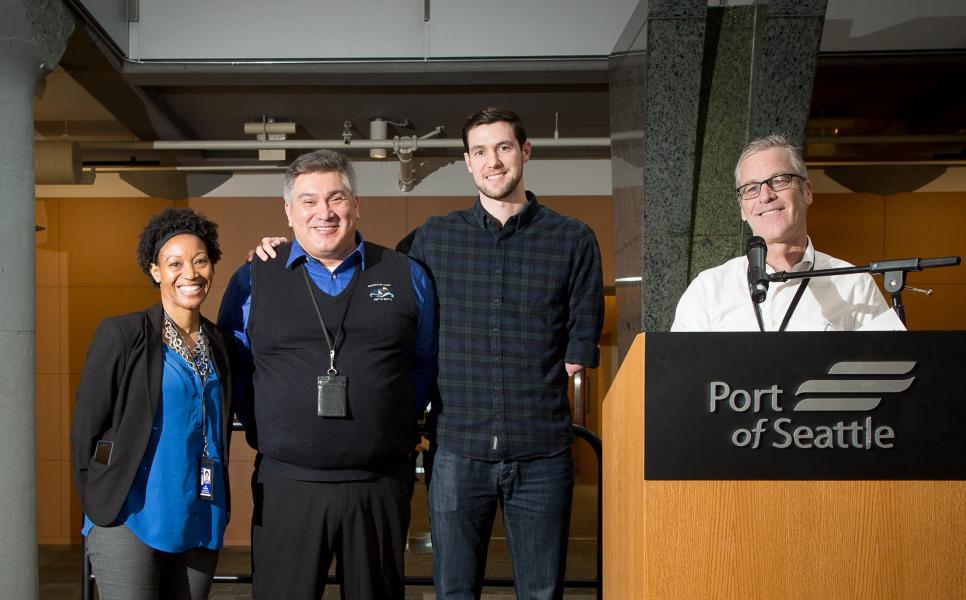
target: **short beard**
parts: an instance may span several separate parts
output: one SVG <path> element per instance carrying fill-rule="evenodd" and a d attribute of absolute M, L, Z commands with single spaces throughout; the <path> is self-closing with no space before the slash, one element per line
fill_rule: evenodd
<path fill-rule="evenodd" d="M 484 186 L 477 184 L 477 187 L 480 193 L 490 199 L 501 201 L 513 194 L 519 185 L 522 178 L 519 176 L 510 181 L 502 188 L 493 191 L 492 193 L 484 188 Z"/>

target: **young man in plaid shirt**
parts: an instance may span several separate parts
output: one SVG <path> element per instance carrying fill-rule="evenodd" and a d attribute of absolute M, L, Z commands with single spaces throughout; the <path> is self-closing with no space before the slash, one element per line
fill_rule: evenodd
<path fill-rule="evenodd" d="M 439 303 L 439 400 L 432 405 L 438 419 L 434 437 L 436 448 L 430 492 L 435 585 L 438 599 L 479 598 L 496 505 L 502 506 L 518 598 L 562 598 L 574 477 L 571 450 L 573 438 L 567 393 L 568 376 L 598 365 L 603 306 L 600 254 L 595 235 L 585 224 L 540 205 L 535 195 L 525 190 L 522 171 L 532 152 L 521 119 L 510 110 L 487 107 L 470 116 L 463 127 L 464 159 L 480 194 L 473 208 L 430 219 L 417 232 L 409 255 L 427 266 L 436 285 Z"/>

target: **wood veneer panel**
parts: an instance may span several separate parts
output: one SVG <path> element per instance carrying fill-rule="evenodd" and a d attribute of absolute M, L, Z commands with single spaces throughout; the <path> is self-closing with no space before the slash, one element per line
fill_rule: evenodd
<path fill-rule="evenodd" d="M 839 482 L 819 481 L 733 482 L 674 482 L 647 482 L 645 517 L 647 539 L 641 538 L 646 550 L 646 593 L 639 598 L 959 598 L 966 587 L 966 495 L 962 482 Z"/>
<path fill-rule="evenodd" d="M 644 339 L 640 334 L 633 344 L 604 402 L 604 591 L 607 599 L 753 598 L 961 598 L 966 583 L 966 483 L 960 481 L 644 481 L 643 474 Z"/>
<path fill-rule="evenodd" d="M 138 266 L 136 254 L 139 234 L 145 225 L 155 213 L 172 206 L 170 201 L 162 199 L 130 198 L 64 198 L 59 201 L 60 252 L 66 256 L 66 266 L 62 265 L 60 273 L 61 285 L 74 286 L 103 287 L 151 285 Z"/>
<path fill-rule="evenodd" d="M 934 192 L 930 193 L 905 193 L 886 197 L 886 215 L 884 235 L 887 257 L 928 257 L 956 255 L 966 258 L 966 192 Z M 911 285 L 923 287 L 939 283 L 966 283 L 966 263 L 955 267 L 938 268 L 912 274 L 906 281 Z"/>
<path fill-rule="evenodd" d="M 603 588 L 606 599 L 644 599 L 644 586 L 647 566 L 644 560 L 644 540 L 645 534 L 643 468 L 644 394 L 644 335 L 638 335 L 633 342 L 603 403 L 602 409 L 603 417 L 602 439 L 603 445 Z"/>
<path fill-rule="evenodd" d="M 907 318 L 907 327 L 911 330 L 966 330 L 966 283 L 943 284 L 939 283 L 917 283 L 915 277 L 923 273 L 914 273 L 906 281 L 915 287 L 924 286 L 934 291 L 934 296 L 927 296 L 906 290 L 902 296 Z M 962 255 L 966 259 L 966 252 Z"/>
<path fill-rule="evenodd" d="M 808 212 L 808 229 L 816 248 L 821 251 L 854 264 L 867 264 L 871 261 L 892 257 L 884 256 L 884 226 L 885 200 L 883 196 L 856 194 L 815 194 L 813 203 Z"/>

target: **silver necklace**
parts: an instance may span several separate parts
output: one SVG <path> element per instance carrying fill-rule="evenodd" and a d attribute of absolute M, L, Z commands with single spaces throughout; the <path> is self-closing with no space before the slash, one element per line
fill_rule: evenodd
<path fill-rule="evenodd" d="M 186 361 L 198 375 L 204 386 L 210 373 L 210 364 L 206 339 L 203 329 L 199 328 L 197 340 L 193 348 L 189 350 L 178 330 L 168 315 L 164 312 L 163 325 L 165 339 L 168 345 Z"/>
<path fill-rule="evenodd" d="M 197 341 L 193 348 L 189 351 L 178 330 L 168 315 L 164 312 L 163 319 L 164 336 L 168 345 L 186 361 L 201 380 L 201 431 L 203 439 L 202 456 L 208 458 L 208 439 L 206 425 L 207 420 L 206 413 L 205 388 L 210 371 L 210 364 L 206 339 L 203 329 L 199 328 Z"/>

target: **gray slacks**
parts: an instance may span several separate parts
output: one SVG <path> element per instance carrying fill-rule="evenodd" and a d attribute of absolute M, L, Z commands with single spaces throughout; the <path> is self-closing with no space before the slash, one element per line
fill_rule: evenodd
<path fill-rule="evenodd" d="M 124 525 L 113 527 L 93 527 L 88 534 L 86 544 L 87 554 L 91 561 L 100 600 L 152 600 L 165 599 L 206 600 L 217 564 L 218 551 L 201 548 L 195 548 L 181 553 L 169 553 L 156 550 L 143 543 Z"/>

